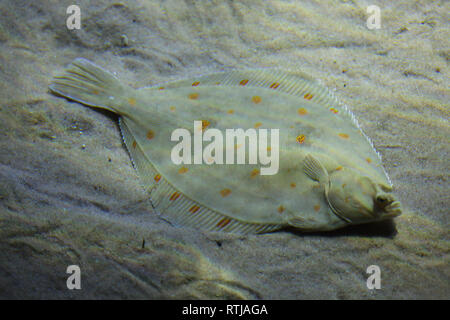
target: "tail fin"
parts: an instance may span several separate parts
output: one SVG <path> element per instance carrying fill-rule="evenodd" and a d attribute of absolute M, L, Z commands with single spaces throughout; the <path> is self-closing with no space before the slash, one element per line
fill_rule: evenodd
<path fill-rule="evenodd" d="M 81 103 L 93 107 L 103 108 L 116 113 L 122 113 L 114 108 L 115 100 L 119 100 L 123 95 L 125 89 L 116 77 L 88 60 L 83 58 L 77 58 L 69 66 L 62 75 L 55 77 L 49 87 L 52 92 L 56 94 Z"/>

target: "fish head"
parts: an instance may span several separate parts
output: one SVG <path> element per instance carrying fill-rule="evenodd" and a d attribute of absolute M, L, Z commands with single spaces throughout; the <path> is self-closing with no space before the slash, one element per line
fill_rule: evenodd
<path fill-rule="evenodd" d="M 338 216 L 349 223 L 356 224 L 383 220 L 399 216 L 402 212 L 401 205 L 392 192 L 392 188 L 384 184 L 377 183 L 370 178 L 350 169 L 345 169 L 333 172 L 330 176 L 330 185 L 327 197 L 328 202 L 333 212 Z"/>

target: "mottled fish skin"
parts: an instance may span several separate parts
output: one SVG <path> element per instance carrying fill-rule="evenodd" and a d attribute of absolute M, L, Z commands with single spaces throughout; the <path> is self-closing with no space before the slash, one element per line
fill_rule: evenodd
<path fill-rule="evenodd" d="M 80 58 L 75 60 L 63 75 L 55 78 L 49 88 L 53 93 L 90 106 L 109 110 L 120 115 L 120 125 L 125 143 L 145 187 L 151 190 L 151 200 L 159 212 L 174 224 L 207 230 L 243 233 L 259 233 L 272 231 L 289 225 L 306 231 L 331 230 L 348 225 L 377 221 L 398 216 L 401 212 L 400 204 L 391 193 L 392 187 L 379 156 L 349 111 L 335 100 L 329 92 L 310 77 L 299 72 L 287 72 L 276 70 L 246 70 L 214 74 L 137 90 L 123 85 L 112 75 L 85 59 Z M 228 129 L 241 128 L 280 129 L 280 168 L 276 175 L 259 175 L 260 165 L 181 164 L 176 166 L 171 160 L 170 153 L 176 142 L 170 141 L 171 133 L 178 128 L 185 128 L 193 134 L 193 122 L 202 121 L 204 128 Z"/>

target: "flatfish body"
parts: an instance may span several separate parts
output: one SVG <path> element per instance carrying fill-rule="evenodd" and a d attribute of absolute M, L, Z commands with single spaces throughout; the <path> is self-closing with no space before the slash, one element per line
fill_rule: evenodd
<path fill-rule="evenodd" d="M 64 74 L 55 78 L 49 88 L 53 93 L 92 107 L 107 109 L 119 115 L 123 138 L 143 184 L 149 190 L 152 204 L 165 219 L 178 226 L 189 226 L 205 230 L 245 233 L 263 233 L 290 226 L 307 231 L 331 230 L 345 226 L 395 217 L 401 213 L 400 204 L 391 192 L 392 186 L 378 154 L 349 111 L 337 101 L 328 90 L 303 73 L 274 70 L 245 70 L 213 74 L 142 89 L 134 89 L 123 84 L 111 74 L 85 59 L 79 58 L 70 65 Z M 230 135 L 242 129 L 244 139 Z M 235 163 L 240 154 L 242 162 Z"/>

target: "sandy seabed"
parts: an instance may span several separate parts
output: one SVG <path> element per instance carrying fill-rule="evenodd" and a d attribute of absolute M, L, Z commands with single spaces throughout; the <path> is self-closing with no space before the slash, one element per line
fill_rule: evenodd
<path fill-rule="evenodd" d="M 450 173 L 449 81 L 450 3 L 445 1 L 139 1 L 78 1 L 82 21 L 81 30 L 67 30 L 66 9 L 73 1 L 25 1 L 5 0 L 0 2 L 0 223 L 0 298 L 18 298 L 259 299 L 450 299 L 449 235 Z M 335 232 L 307 234 L 288 230 L 261 235 L 239 236 L 172 227 L 154 214 L 121 140 L 116 120 L 110 113 L 96 111 L 48 94 L 50 79 L 76 57 L 85 57 L 116 73 L 123 82 L 137 88 L 213 72 L 243 68 L 276 67 L 300 70 L 313 76 L 335 91 L 336 96 L 352 110 L 382 156 L 385 167 L 404 206 L 404 214 L 394 221 L 347 228 Z M 74 263 L 82 269 L 82 290 L 68 290 L 66 268 Z M 372 4 L 381 7 L 381 30 L 368 30 L 366 7 Z M 377 264 L 381 270 L 381 290 L 368 290 L 366 267 Z"/>

